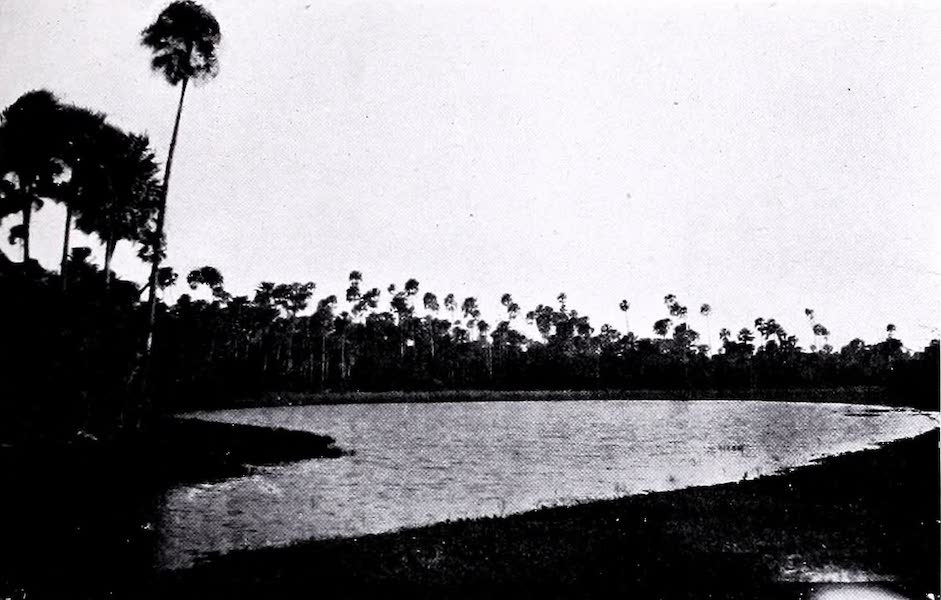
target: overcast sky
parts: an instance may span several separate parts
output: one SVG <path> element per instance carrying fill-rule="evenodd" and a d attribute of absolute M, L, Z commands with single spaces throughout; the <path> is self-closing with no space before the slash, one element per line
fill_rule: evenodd
<path fill-rule="evenodd" d="M 702 302 L 712 303 L 711 329 L 751 327 L 755 317 L 774 317 L 808 345 L 811 338 L 803 309 L 811 306 L 838 346 L 855 336 L 877 342 L 892 321 L 909 348 L 923 347 L 939 323 L 941 268 L 938 263 L 941 178 L 941 10 L 931 4 L 801 2 L 630 4 L 621 2 L 205 1 L 223 28 L 220 75 L 188 94 L 168 202 L 169 263 L 181 272 L 209 263 L 223 271 L 230 292 L 249 295 L 260 280 L 317 282 L 317 297 L 343 292 L 349 270 L 363 270 L 367 288 L 417 278 L 425 291 L 479 296 L 488 321 L 500 320 L 499 296 L 510 291 L 526 311 L 567 291 L 570 305 L 601 323 L 625 326 L 617 302 L 631 300 L 631 329 L 649 336 L 653 320 L 666 316 L 662 296 L 674 292 L 694 313 Z M 163 0 L 0 0 L 0 106 L 33 88 L 49 88 L 66 101 L 102 110 L 121 128 L 147 133 L 164 161 L 178 92 L 152 73 L 138 34 L 166 4 Z M 55 266 L 64 222 L 62 209 L 48 205 L 33 219 L 34 252 L 46 266 Z M 147 272 L 126 242 L 115 257 L 118 274 L 142 281 Z M 3 224 L 3 252 L 18 258 L 19 250 L 5 243 L 12 217 Z"/>

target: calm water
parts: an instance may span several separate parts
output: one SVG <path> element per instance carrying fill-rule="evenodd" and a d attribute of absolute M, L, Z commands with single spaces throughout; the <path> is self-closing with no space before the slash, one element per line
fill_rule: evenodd
<path fill-rule="evenodd" d="M 185 566 L 210 553 L 288 543 L 296 540 L 375 533 L 450 519 L 512 513 L 550 505 L 739 480 L 809 463 L 818 458 L 921 433 L 937 426 L 937 416 L 910 410 L 830 404 L 762 402 L 581 401 L 577 402 L 512 402 L 307 406 L 198 413 L 191 416 L 218 421 L 275 426 L 331 434 L 342 448 L 356 450 L 355 456 L 258 468 L 252 475 L 215 483 L 183 486 L 170 490 L 163 499 L 157 522 L 160 566 L 171 568 Z"/>

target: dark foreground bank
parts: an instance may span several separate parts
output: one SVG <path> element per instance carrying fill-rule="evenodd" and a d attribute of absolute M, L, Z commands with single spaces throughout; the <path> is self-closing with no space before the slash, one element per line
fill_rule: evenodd
<path fill-rule="evenodd" d="M 617 592 L 629 597 L 811 597 L 815 585 L 793 581 L 821 572 L 850 574 L 918 599 L 939 591 L 939 433 L 935 430 L 918 438 L 893 442 L 880 449 L 830 458 L 816 466 L 758 480 L 542 510 L 503 518 L 456 522 L 359 539 L 301 543 L 292 547 L 231 554 L 187 571 L 168 573 L 148 585 L 152 597 L 295 598 L 326 594 L 342 598 L 395 590 L 419 597 L 461 596 L 572 597 Z"/>
<path fill-rule="evenodd" d="M 133 435 L 106 440 L 83 436 L 57 442 L 0 444 L 0 599 L 47 597 L 106 597 L 151 579 L 157 531 L 153 521 L 162 492 L 176 484 L 215 480 L 246 474 L 253 466 L 315 458 L 332 458 L 344 454 L 331 437 L 300 431 L 182 419 L 164 419 Z"/>

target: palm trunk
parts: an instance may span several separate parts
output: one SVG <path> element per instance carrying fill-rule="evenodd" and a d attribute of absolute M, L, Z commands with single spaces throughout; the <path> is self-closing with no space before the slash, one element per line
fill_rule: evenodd
<path fill-rule="evenodd" d="M 287 338 L 287 354 L 285 374 L 290 378 L 292 374 L 294 364 L 293 362 L 295 327 L 295 317 L 292 315 L 290 319 Z"/>
<path fill-rule="evenodd" d="M 328 374 L 328 361 L 326 346 L 326 332 L 321 338 L 321 358 L 320 362 L 321 370 L 320 380 L 321 386 L 320 385 L 322 391 L 325 385 Z"/>
<path fill-rule="evenodd" d="M 341 336 L 340 359 L 340 369 L 341 381 L 345 382 L 346 374 L 346 358 L 345 354 L 346 346 L 346 339 L 345 334 Z"/>
<path fill-rule="evenodd" d="M 106 295 L 110 290 L 111 274 L 111 267 L 110 267 L 114 251 L 116 247 L 117 241 L 116 239 L 111 239 L 106 242 L 104 270 L 105 270 L 105 287 Z"/>
<path fill-rule="evenodd" d="M 23 263 L 26 264 L 30 261 L 30 228 L 32 208 L 32 203 L 31 199 L 28 199 L 22 211 L 22 215 L 23 235 L 22 239 L 23 259 Z"/>
<path fill-rule="evenodd" d="M 164 229 L 169 182 L 174 154 L 176 146 L 188 80 L 183 78 L 181 88 L 181 92 L 174 124 L 162 186 L 161 195 L 158 208 L 152 261 L 149 281 L 148 308 L 148 321 L 145 350 L 148 360 L 150 360 L 153 341 L 156 309 L 156 281 L 161 259 L 160 255 L 162 249 L 158 247 L 162 238 Z"/>
<path fill-rule="evenodd" d="M 66 291 L 68 284 L 68 264 L 70 239 L 72 216 L 72 209 L 71 205 L 66 205 L 66 217 L 60 271 L 62 290 Z"/>

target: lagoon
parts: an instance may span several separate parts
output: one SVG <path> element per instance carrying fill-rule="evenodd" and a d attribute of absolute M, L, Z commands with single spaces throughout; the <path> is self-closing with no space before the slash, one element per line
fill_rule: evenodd
<path fill-rule="evenodd" d="M 877 406 L 757 401 L 602 401 L 553 402 L 549 401 L 317 405 L 191 413 L 186 417 L 310 431 L 332 435 L 341 447 L 355 451 L 355 455 L 254 468 L 250 475 L 220 481 L 174 487 L 162 496 L 157 513 L 158 565 L 163 568 L 182 568 L 215 553 L 280 545 L 311 538 L 352 537 L 460 518 L 504 515 L 542 507 L 753 478 L 812 463 L 817 459 L 923 433 L 938 425 L 937 413 Z"/>

